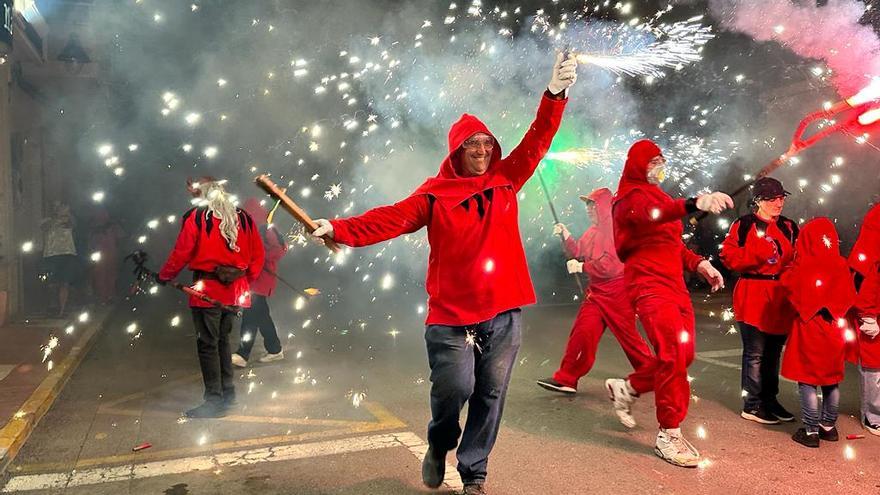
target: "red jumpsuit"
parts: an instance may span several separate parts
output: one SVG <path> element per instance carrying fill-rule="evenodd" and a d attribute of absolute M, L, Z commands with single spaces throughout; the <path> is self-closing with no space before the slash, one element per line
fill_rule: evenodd
<path fill-rule="evenodd" d="M 569 256 L 584 261 L 583 270 L 589 276 L 590 284 L 573 326 L 559 369 L 553 374 L 553 379 L 563 385 L 576 388 L 579 378 L 587 374 L 594 364 L 599 341 L 607 326 L 614 334 L 634 369 L 639 369 L 653 362 L 653 357 L 648 346 L 636 329 L 634 311 L 628 300 L 623 274 L 623 265 L 618 258 L 614 246 L 611 213 L 612 193 L 605 187 L 592 192 L 588 197 L 595 203 L 598 220 L 596 225 L 591 226 L 576 243 L 571 237 L 565 239 L 565 246 Z"/>
<path fill-rule="evenodd" d="M 631 374 L 628 379 L 637 393 L 655 392 L 656 414 L 660 427 L 666 429 L 677 428 L 686 416 L 690 397 L 687 369 L 694 358 L 695 321 L 692 303 L 683 278 L 683 270 L 695 271 L 703 258 L 687 249 L 681 238 L 683 231 L 681 217 L 697 210 L 691 200 L 673 199 L 659 187 L 647 181 L 648 162 L 662 151 L 650 140 L 640 140 L 630 148 L 613 206 L 615 244 L 619 258 L 624 262 L 624 279 L 633 305 L 656 355 L 652 364 Z"/>
<path fill-rule="evenodd" d="M 857 316 L 878 317 L 880 312 L 880 204 L 872 207 L 866 215 L 863 221 L 858 238 L 847 261 L 854 274 L 858 290 L 858 294 L 855 305 Z M 859 331 L 856 325 L 856 331 L 858 335 L 856 351 L 849 359 L 866 369 L 875 370 L 880 369 L 880 335 L 873 338 Z"/>

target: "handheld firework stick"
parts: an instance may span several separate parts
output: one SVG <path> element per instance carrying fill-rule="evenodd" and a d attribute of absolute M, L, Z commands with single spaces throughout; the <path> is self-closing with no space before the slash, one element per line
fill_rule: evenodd
<path fill-rule="evenodd" d="M 294 286 L 290 283 L 281 277 L 274 271 L 264 266 L 263 270 L 273 276 L 279 281 L 295 292 L 311 297 L 313 296 L 320 295 L 321 291 L 319 289 L 311 287 L 306 289 L 300 289 Z"/>
<path fill-rule="evenodd" d="M 852 133 L 857 131 L 863 132 L 870 126 L 880 120 L 880 108 L 876 102 L 880 96 L 880 78 L 874 78 L 870 84 L 855 95 L 851 97 L 826 106 L 823 110 L 817 111 L 809 114 L 801 120 L 797 127 L 788 150 L 765 166 L 751 179 L 729 194 L 732 197 L 738 196 L 747 190 L 759 179 L 768 175 L 784 164 L 788 160 L 832 134 L 839 132 Z M 842 118 L 835 119 L 832 124 L 807 137 L 805 135 L 809 127 L 821 119 L 829 119 L 842 114 Z M 695 225 L 705 218 L 709 213 L 702 212 L 690 219 L 690 224 Z"/>
<path fill-rule="evenodd" d="M 148 258 L 147 253 L 141 250 L 137 250 L 125 257 L 126 262 L 130 258 L 135 265 L 134 273 L 136 277 L 136 281 L 132 286 L 132 293 L 136 293 L 142 290 L 141 284 L 149 280 L 157 280 L 157 273 L 147 268 L 145 264 Z M 178 290 L 221 309 L 235 314 L 240 317 L 242 313 L 241 308 L 220 303 L 207 295 L 190 287 L 177 282 L 167 282 L 168 285 Z"/>
<path fill-rule="evenodd" d="M 261 175 L 255 178 L 255 183 L 269 195 L 280 202 L 281 206 L 286 210 L 298 221 L 307 228 L 310 233 L 317 229 L 318 226 L 310 216 L 298 205 L 280 188 L 266 175 Z M 334 252 L 339 252 L 341 249 L 339 245 L 328 236 L 322 237 L 326 246 Z"/>
<path fill-rule="evenodd" d="M 560 223 L 555 208 L 553 204 L 539 167 L 536 171 L 544 193 L 548 202 L 549 207 L 555 223 L 556 224 Z M 584 287 L 581 279 L 576 272 L 572 274 L 576 281 L 581 294 L 584 294 Z M 564 238 L 562 233 L 560 233 L 559 238 L 562 244 L 563 250 L 567 255 Z"/>

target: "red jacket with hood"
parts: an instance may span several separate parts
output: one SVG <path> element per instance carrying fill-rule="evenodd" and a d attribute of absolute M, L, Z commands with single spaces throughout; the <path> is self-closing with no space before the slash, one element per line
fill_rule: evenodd
<path fill-rule="evenodd" d="M 612 192 L 606 188 L 600 188 L 590 193 L 587 198 L 595 203 L 597 223 L 593 225 L 576 241 L 571 237 L 565 239 L 565 247 L 572 258 L 576 258 L 584 262 L 583 270 L 590 278 L 590 292 L 602 292 L 604 287 L 610 282 L 616 280 L 622 281 L 624 266 L 618 257 L 614 246 L 613 225 L 611 215 Z"/>
<path fill-rule="evenodd" d="M 265 253 L 265 262 L 262 270 L 256 280 L 251 283 L 250 288 L 253 294 L 267 297 L 271 296 L 277 284 L 277 265 L 281 258 L 286 254 L 288 247 L 282 236 L 274 226 L 266 224 L 268 213 L 255 198 L 248 198 L 244 203 L 243 208 L 255 222 L 262 241 Z"/>
<path fill-rule="evenodd" d="M 866 215 L 861 226 L 859 236 L 852 250 L 848 259 L 849 266 L 854 273 L 855 280 L 858 290 L 855 306 L 855 312 L 857 316 L 871 316 L 877 318 L 880 314 L 880 204 L 872 207 Z M 880 369 L 880 336 L 872 338 L 856 329 L 858 336 L 858 361 L 863 367 L 871 369 Z"/>
<path fill-rule="evenodd" d="M 689 250 L 681 239 L 683 229 L 681 218 L 687 214 L 696 211 L 694 206 L 685 199 L 673 199 L 657 185 L 649 183 L 647 178 L 648 166 L 651 159 L 662 154 L 660 148 L 650 140 L 640 140 L 633 144 L 629 151 L 617 192 L 613 201 L 614 239 L 618 257 L 625 263 L 624 277 L 630 290 L 670 289 L 689 299 L 683 276 L 684 269 L 694 272 L 703 258 Z"/>
<path fill-rule="evenodd" d="M 336 242 L 355 247 L 373 244 L 427 227 L 430 247 L 426 285 L 429 298 L 426 323 L 455 326 L 468 325 L 488 320 L 502 312 L 536 302 L 519 231 L 517 194 L 547 152 L 561 121 L 567 99 L 554 99 L 545 94 L 539 106 L 536 118 L 517 147 L 504 159 L 496 142 L 488 170 L 481 176 L 461 176 L 457 151 L 465 140 L 477 133 L 492 134 L 475 116 L 465 114 L 451 127 L 448 137 L 448 155 L 443 161 L 437 176 L 429 179 L 407 198 L 392 205 L 375 208 L 355 217 L 331 220 Z"/>
<path fill-rule="evenodd" d="M 214 218 L 205 207 L 192 208 L 185 213 L 181 221 L 181 229 L 172 251 L 158 274 L 159 279 L 167 281 L 174 279 L 185 266 L 194 271 L 213 272 L 217 266 L 233 266 L 246 271 L 244 276 L 240 277 L 229 285 L 224 285 L 217 280 L 209 279 L 201 280 L 194 285 L 196 289 L 223 304 L 250 308 L 250 296 L 249 283 L 255 280 L 262 269 L 264 261 L 264 250 L 255 224 L 249 215 L 241 210 L 237 210 L 239 227 L 236 245 L 239 251 L 230 249 L 219 228 L 220 221 Z M 192 307 L 211 307 L 211 304 L 191 296 L 188 304 Z"/>
<path fill-rule="evenodd" d="M 795 257 L 792 266 L 782 274 L 780 282 L 797 315 L 786 343 L 781 370 L 782 375 L 792 380 L 816 386 L 837 384 L 843 380 L 846 348 L 846 332 L 849 326 L 845 317 L 855 301 L 855 292 L 846 260 L 839 253 L 839 239 L 833 224 L 828 218 L 820 217 L 805 224 L 797 239 Z"/>

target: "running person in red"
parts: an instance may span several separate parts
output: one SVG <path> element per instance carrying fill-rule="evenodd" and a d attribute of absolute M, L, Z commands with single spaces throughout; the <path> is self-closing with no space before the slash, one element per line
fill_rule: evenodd
<path fill-rule="evenodd" d="M 722 245 L 719 257 L 729 269 L 741 273 L 733 293 L 733 307 L 743 344 L 741 380 L 744 404 L 740 414 L 742 418 L 764 424 L 775 424 L 796 420 L 778 401 L 780 361 L 783 347 L 796 315 L 786 298 L 779 280 L 794 259 L 794 245 L 798 235 L 797 223 L 781 215 L 787 194 L 779 180 L 764 176 L 753 184 L 752 193 L 756 211 L 741 217 L 731 225 L 729 232 Z"/>
<path fill-rule="evenodd" d="M 256 225 L 247 213 L 235 207 L 226 193 L 221 182 L 211 181 L 194 184 L 194 194 L 203 199 L 204 205 L 191 209 L 183 216 L 181 230 L 173 249 L 156 278 L 160 284 L 173 280 L 185 266 L 193 271 L 194 288 L 218 302 L 228 306 L 248 308 L 250 303 L 249 283 L 256 279 L 263 267 L 264 251 Z M 221 309 L 191 296 L 189 302 L 197 335 L 198 356 L 205 387 L 203 404 L 186 412 L 186 417 L 195 418 L 224 417 L 229 407 L 235 403 L 235 390 L 229 337 L 232 331 L 238 331 L 241 320 L 237 313 Z"/>
<path fill-rule="evenodd" d="M 696 467 L 700 459 L 699 452 L 682 436 L 680 425 L 686 416 L 690 398 L 687 368 L 694 358 L 695 323 L 692 303 L 683 278 L 684 269 L 697 272 L 716 290 L 723 288 L 723 278 L 710 262 L 687 249 L 681 238 L 683 232 L 682 217 L 699 210 L 716 214 L 734 205 L 731 198 L 723 193 L 715 192 L 688 199 L 673 199 L 658 186 L 666 176 L 666 161 L 657 145 L 648 140 L 640 140 L 630 148 L 613 206 L 615 244 L 618 255 L 624 264 L 624 277 L 631 301 L 656 355 L 653 365 L 635 371 L 628 379 L 608 379 L 606 383 L 616 413 L 624 426 L 634 427 L 636 423 L 630 412 L 631 405 L 640 394 L 655 391 L 656 416 L 660 427 L 655 446 L 655 453 L 667 462 L 684 467 Z"/>
<path fill-rule="evenodd" d="M 571 258 L 568 262 L 570 272 L 585 272 L 589 277 L 589 287 L 575 320 L 559 369 L 549 378 L 538 380 L 537 384 L 545 389 L 572 394 L 576 392 L 578 380 L 590 371 L 595 361 L 599 341 L 607 326 L 612 332 L 635 370 L 653 363 L 653 356 L 647 344 L 637 330 L 635 324 L 635 313 L 628 301 L 623 275 L 624 268 L 615 251 L 611 213 L 612 192 L 606 188 L 600 188 L 585 196 L 579 196 L 584 201 L 592 225 L 576 242 L 563 224 L 557 224 L 553 230 L 563 235 L 566 251 Z"/>

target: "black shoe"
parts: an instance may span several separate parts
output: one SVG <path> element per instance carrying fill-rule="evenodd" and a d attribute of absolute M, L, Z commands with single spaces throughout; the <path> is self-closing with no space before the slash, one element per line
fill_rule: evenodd
<path fill-rule="evenodd" d="M 430 445 L 422 462 L 422 479 L 424 484 L 430 488 L 437 488 L 442 484 L 445 473 L 445 462 L 446 452 L 440 454 L 433 449 Z"/>
<path fill-rule="evenodd" d="M 819 436 L 820 440 L 834 442 L 839 441 L 839 433 L 835 425 L 830 430 L 826 430 L 824 427 L 820 425 L 819 432 Z"/>
<path fill-rule="evenodd" d="M 759 409 L 745 410 L 741 411 L 741 417 L 748 420 L 767 425 L 778 424 L 781 422 L 777 417 L 770 414 L 760 407 Z"/>
<path fill-rule="evenodd" d="M 483 484 L 465 484 L 464 486 L 463 495 L 486 495 L 487 491 L 483 488 Z"/>
<path fill-rule="evenodd" d="M 814 448 L 818 448 L 820 441 L 820 434 L 816 433 L 811 434 L 807 433 L 806 428 L 800 428 L 792 435 L 792 439 L 796 442 L 801 444 L 807 447 Z"/>
<path fill-rule="evenodd" d="M 785 422 L 793 422 L 795 419 L 794 415 L 788 411 L 779 403 L 775 402 L 770 404 L 765 405 L 766 412 L 780 421 Z"/>
<path fill-rule="evenodd" d="M 880 425 L 870 423 L 866 417 L 863 420 L 863 427 L 870 433 L 874 435 L 880 436 Z"/>
<path fill-rule="evenodd" d="M 206 402 L 195 408 L 186 411 L 185 416 L 192 419 L 203 418 L 221 418 L 226 416 L 226 410 L 222 405 L 209 402 Z"/>
<path fill-rule="evenodd" d="M 543 388 L 548 390 L 567 394 L 571 395 L 576 393 L 576 389 L 562 384 L 552 378 L 546 378 L 537 380 L 537 384 Z"/>

